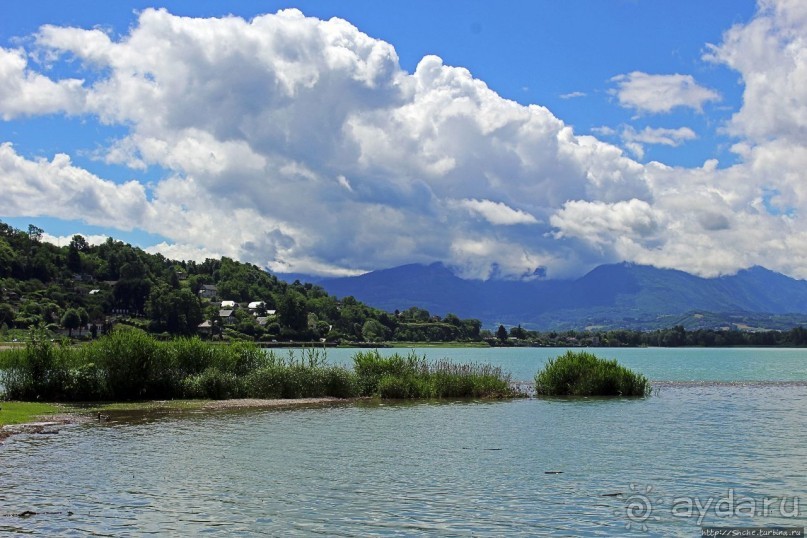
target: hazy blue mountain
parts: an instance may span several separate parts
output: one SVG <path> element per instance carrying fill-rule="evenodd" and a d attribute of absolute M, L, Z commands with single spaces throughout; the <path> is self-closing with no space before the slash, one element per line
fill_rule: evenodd
<path fill-rule="evenodd" d="M 317 279 L 317 283 L 331 294 L 341 297 L 351 295 L 368 304 L 387 311 L 417 306 L 442 315 L 451 312 L 463 318 L 479 318 L 487 328 L 501 323 L 539 329 L 557 329 L 591 327 L 616 328 L 650 328 L 670 326 L 679 323 L 693 327 L 716 327 L 732 323 L 740 325 L 746 321 L 764 325 L 765 320 L 776 326 L 789 318 L 783 314 L 807 314 L 807 281 L 797 280 L 761 267 L 754 267 L 730 276 L 706 279 L 680 271 L 626 263 L 599 266 L 577 280 L 489 281 L 460 279 L 439 262 L 428 266 L 415 264 L 377 271 L 355 277 Z M 311 279 L 299 274 L 301 280 Z"/>

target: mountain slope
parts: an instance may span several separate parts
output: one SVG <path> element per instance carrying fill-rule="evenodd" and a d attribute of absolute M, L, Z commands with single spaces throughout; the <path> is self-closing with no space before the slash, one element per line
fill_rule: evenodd
<path fill-rule="evenodd" d="M 625 263 L 599 266 L 579 279 L 567 281 L 545 280 L 526 282 L 462 280 L 440 263 L 427 265 L 409 265 L 378 271 L 355 277 L 323 279 L 318 283 L 330 293 L 339 296 L 351 295 L 364 302 L 387 311 L 402 310 L 415 305 L 439 314 L 451 312 L 460 316 L 480 319 L 487 327 L 501 323 L 541 329 L 579 328 L 584 326 L 643 328 L 666 326 L 695 312 L 730 314 L 807 314 L 807 282 L 790 278 L 761 267 L 754 267 L 730 276 L 706 279 L 680 271 Z M 708 316 L 718 327 L 725 316 Z"/>

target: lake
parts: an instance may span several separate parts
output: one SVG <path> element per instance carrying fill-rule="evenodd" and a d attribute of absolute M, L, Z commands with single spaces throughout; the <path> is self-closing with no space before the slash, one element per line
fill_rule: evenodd
<path fill-rule="evenodd" d="M 260 410 L 172 415 L 117 414 L 110 422 L 69 427 L 56 436 L 24 435 L 13 437 L 0 448 L 0 532 L 48 535 L 174 535 L 469 536 L 700 536 L 700 526 L 807 526 L 807 349 L 594 349 L 599 356 L 614 358 L 652 379 L 657 392 L 648 399 L 527 399 L 501 402 L 359 403 L 285 410 Z M 558 349 L 473 349 L 416 349 L 431 359 L 489 362 L 512 372 L 514 380 L 528 381 Z M 330 363 L 347 363 L 355 350 L 327 350 Z M 15 516 L 27 510 L 38 513 L 25 519 Z"/>

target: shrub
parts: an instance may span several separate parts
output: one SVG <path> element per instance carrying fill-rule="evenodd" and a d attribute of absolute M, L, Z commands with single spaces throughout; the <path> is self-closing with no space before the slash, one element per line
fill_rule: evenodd
<path fill-rule="evenodd" d="M 650 394 L 651 388 L 648 380 L 642 375 L 634 372 L 617 363 L 616 359 L 608 360 L 599 358 L 592 354 L 584 351 L 578 352 L 569 351 L 565 354 L 549 360 L 543 370 L 535 375 L 535 390 L 538 395 L 609 396 L 645 396 Z"/>
<path fill-rule="evenodd" d="M 105 399 L 105 390 L 103 380 L 103 371 L 93 363 L 87 363 L 71 369 L 69 372 L 69 378 L 66 389 L 66 393 L 67 399 L 74 401 L 96 401 Z"/>
<path fill-rule="evenodd" d="M 358 379 L 360 394 L 365 395 L 374 395 L 378 393 L 379 383 L 382 377 L 387 376 L 403 377 L 409 375 L 428 374 L 428 365 L 424 357 L 419 357 L 412 351 L 406 358 L 396 353 L 389 357 L 382 357 L 377 350 L 365 352 L 359 352 L 354 355 L 354 371 Z"/>
<path fill-rule="evenodd" d="M 201 341 L 197 336 L 193 338 L 180 338 L 170 343 L 169 347 L 170 353 L 174 367 L 180 376 L 194 375 L 200 373 L 209 367 L 214 361 L 216 353 L 216 349 L 211 345 Z"/>
<path fill-rule="evenodd" d="M 99 365 L 104 373 L 106 389 L 110 398 L 118 400 L 133 400 L 151 397 L 165 397 L 166 385 L 170 383 L 168 368 L 170 360 L 154 338 L 139 330 L 119 327 L 104 338 L 95 341 L 87 346 L 87 355 L 92 358 L 92 362 Z"/>
<path fill-rule="evenodd" d="M 282 369 L 274 366 L 267 366 L 249 373 L 244 380 L 244 390 L 250 397 L 274 399 L 282 397 L 283 391 L 283 374 Z"/>
<path fill-rule="evenodd" d="M 239 341 L 235 341 L 228 345 L 209 346 L 212 354 L 210 365 L 224 372 L 228 372 L 238 376 L 243 376 L 267 363 L 268 359 L 266 354 L 262 350 L 252 343 Z"/>
<path fill-rule="evenodd" d="M 430 365 L 424 357 L 419 357 L 413 352 L 404 357 L 397 354 L 387 357 L 381 357 L 378 351 L 356 353 L 354 357 L 354 367 L 359 394 L 387 398 L 456 398 L 479 397 L 512 397 L 517 395 L 515 390 L 511 387 L 509 375 L 505 375 L 500 369 L 489 365 L 467 364 L 457 364 L 444 360 Z"/>
<path fill-rule="evenodd" d="M 187 398 L 206 399 L 225 399 L 243 397 L 242 380 L 234 374 L 227 372 L 223 372 L 215 368 L 209 368 L 201 373 L 186 377 L 182 382 L 182 388 L 183 396 Z"/>
<path fill-rule="evenodd" d="M 69 377 L 67 361 L 69 357 L 69 349 L 60 345 L 52 345 L 45 331 L 40 329 L 33 329 L 24 349 L 5 350 L 4 367 L 1 382 L 5 388 L 5 398 L 25 400 L 56 400 L 64 397 L 66 387 Z"/>
<path fill-rule="evenodd" d="M 358 392 L 358 384 L 354 373 L 342 367 L 328 367 L 325 371 L 325 378 L 324 382 L 326 395 L 339 398 L 347 398 L 356 396 Z"/>
<path fill-rule="evenodd" d="M 503 397 L 512 396 L 514 392 L 511 386 L 509 375 L 504 374 L 500 368 L 484 364 L 459 364 L 448 361 L 440 361 L 434 365 L 432 377 L 435 396 L 440 397 Z"/>
<path fill-rule="evenodd" d="M 387 374 L 382 376 L 379 380 L 377 386 L 378 395 L 382 398 L 395 399 L 405 399 L 414 397 L 415 388 L 412 377 L 396 376 Z"/>

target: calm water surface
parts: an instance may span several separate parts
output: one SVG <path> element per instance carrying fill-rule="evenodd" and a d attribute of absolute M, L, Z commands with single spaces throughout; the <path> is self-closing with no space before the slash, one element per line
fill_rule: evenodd
<path fill-rule="evenodd" d="M 757 381 L 807 381 L 807 349 L 767 348 L 624 348 L 585 348 L 602 358 L 617 358 L 620 363 L 644 374 L 649 379 L 656 381 L 709 381 L 732 382 Z M 532 380 L 536 372 L 542 368 L 548 359 L 565 353 L 566 349 L 552 348 L 438 348 L 412 350 L 386 348 L 377 350 L 383 355 L 416 353 L 434 359 L 446 358 L 459 362 L 476 362 L 493 364 L 512 374 L 513 380 Z M 351 365 L 355 349 L 327 349 L 327 357 L 330 363 Z M 275 351 L 283 355 L 287 351 Z"/>
<path fill-rule="evenodd" d="M 807 350 L 601 350 L 657 381 L 658 394 L 643 400 L 540 400 L 391 404 L 347 404 L 323 408 L 172 415 L 121 415 L 106 423 L 71 427 L 54 436 L 16 436 L 0 448 L 0 532 L 47 535 L 223 535 L 552 536 L 700 536 L 699 524 L 807 526 Z M 479 360 L 503 365 L 517 379 L 529 379 L 555 350 L 436 350 L 418 350 L 435 359 Z M 346 361 L 352 352 L 329 351 L 330 362 Z M 28 510 L 38 513 L 28 518 L 14 516 Z"/>

